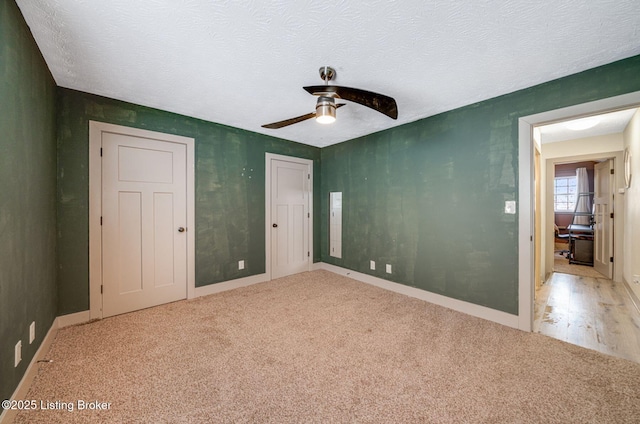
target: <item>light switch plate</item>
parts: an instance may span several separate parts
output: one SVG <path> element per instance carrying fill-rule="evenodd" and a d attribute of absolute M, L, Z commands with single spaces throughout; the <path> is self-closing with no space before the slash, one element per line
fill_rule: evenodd
<path fill-rule="evenodd" d="M 371 260 L 370 263 L 370 268 L 371 270 L 375 270 L 376 268 L 375 261 Z"/>
<path fill-rule="evenodd" d="M 390 264 L 386 264 L 386 273 L 392 273 L 392 265 Z"/>
<path fill-rule="evenodd" d="M 245 262 L 244 260 L 240 260 L 238 263 L 238 268 L 239 270 L 243 270 L 245 267 Z"/>
<path fill-rule="evenodd" d="M 510 200 L 512 201 L 505 201 L 505 214 L 516 214 L 516 201 L 514 201 Z"/>

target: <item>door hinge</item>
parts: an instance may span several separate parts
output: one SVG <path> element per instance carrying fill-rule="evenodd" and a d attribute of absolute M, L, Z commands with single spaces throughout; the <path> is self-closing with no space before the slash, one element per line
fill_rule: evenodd
<path fill-rule="evenodd" d="M 310 174 L 308 174 L 308 178 L 310 181 Z"/>
<path fill-rule="evenodd" d="M 306 214 L 308 215 L 308 218 L 310 218 L 310 213 Z"/>
<path fill-rule="evenodd" d="M 310 252 L 308 250 L 308 255 L 306 256 L 310 257 Z"/>
<path fill-rule="evenodd" d="M 103 294 L 103 285 L 101 285 L 100 291 L 101 289 L 101 294 Z"/>
<path fill-rule="evenodd" d="M 612 174 L 613 176 L 614 172 L 614 169 L 612 169 L 614 168 L 610 169 L 610 174 Z"/>
<path fill-rule="evenodd" d="M 100 155 L 102 158 L 103 154 L 103 148 L 100 148 Z"/>
<path fill-rule="evenodd" d="M 612 213 L 614 212 L 610 213 L 610 218 L 612 218 L 613 220 L 614 216 L 614 213 Z"/>
<path fill-rule="evenodd" d="M 614 258 L 612 257 L 610 257 L 610 262 L 613 263 L 614 262 Z"/>
<path fill-rule="evenodd" d="M 100 220 L 100 225 L 103 225 L 103 218 L 101 215 Z"/>

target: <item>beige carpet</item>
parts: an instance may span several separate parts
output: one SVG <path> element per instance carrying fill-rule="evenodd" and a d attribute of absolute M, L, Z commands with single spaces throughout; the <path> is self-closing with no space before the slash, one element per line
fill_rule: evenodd
<path fill-rule="evenodd" d="M 637 423 L 640 416 L 640 365 L 594 352 L 537 334 L 522 332 L 383 290 L 324 271 L 315 271 L 189 301 L 184 301 L 60 330 L 48 356 L 54 362 L 43 363 L 27 399 L 49 402 L 101 401 L 111 403 L 109 411 L 50 410 L 20 412 L 17 423 L 265 423 L 423 423 Z"/>

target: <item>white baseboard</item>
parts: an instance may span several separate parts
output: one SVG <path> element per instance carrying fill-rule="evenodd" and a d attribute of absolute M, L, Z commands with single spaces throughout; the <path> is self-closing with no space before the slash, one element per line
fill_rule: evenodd
<path fill-rule="evenodd" d="M 638 312 L 640 312 L 640 300 L 634 291 L 624 277 L 623 276 L 622 281 L 624 286 L 628 294 L 633 305 L 634 305 Z"/>
<path fill-rule="evenodd" d="M 209 285 L 195 288 L 195 294 L 192 298 L 204 296 L 251 285 L 263 282 L 269 281 L 267 273 L 260 274 L 251 276 L 223 282 L 211 284 Z"/>
<path fill-rule="evenodd" d="M 73 325 L 81 324 L 90 321 L 90 312 L 89 310 L 83 311 L 76 313 L 58 316 L 56 320 L 57 322 L 58 328 L 62 328 Z"/>
<path fill-rule="evenodd" d="M 519 318 L 518 316 L 468 302 L 455 299 L 416 288 L 393 282 L 369 275 L 325 263 L 318 263 L 317 269 L 322 269 L 388 290 L 422 300 L 460 312 L 476 317 L 491 321 L 507 326 L 518 329 L 519 327 Z"/>
<path fill-rule="evenodd" d="M 21 380 L 10 399 L 13 400 L 20 400 L 25 399 L 33 381 L 37 374 L 39 366 L 39 360 L 45 359 L 45 356 L 48 352 L 51 345 L 57 334 L 59 328 L 58 323 L 58 318 L 56 318 L 47 333 L 28 366 Z M 12 423 L 19 410 L 3 410 L 0 416 L 0 424 L 7 424 Z"/>

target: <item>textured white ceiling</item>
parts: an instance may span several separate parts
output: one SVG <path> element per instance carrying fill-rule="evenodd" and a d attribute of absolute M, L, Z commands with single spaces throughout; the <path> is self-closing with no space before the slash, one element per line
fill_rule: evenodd
<path fill-rule="evenodd" d="M 640 8 L 637 0 L 496 0 L 454 1 L 426 0 L 404 1 L 376 0 L 363 1 L 263 0 L 16 0 L 59 86 L 136 103 L 316 146 L 327 146 L 628 57 L 640 54 Z M 338 70 L 335 84 L 379 92 L 396 98 L 400 117 L 396 121 L 365 107 L 351 103 L 337 111 L 338 120 L 328 127 L 311 120 L 277 130 L 263 129 L 260 125 L 313 112 L 316 98 L 304 91 L 302 86 L 322 84 L 317 69 L 325 64 Z"/>
<path fill-rule="evenodd" d="M 625 130 L 631 119 L 637 110 L 637 108 L 633 108 L 624 110 L 606 113 L 588 117 L 584 117 L 573 120 L 556 123 L 537 127 L 540 135 L 540 141 L 542 144 L 598 136 L 621 133 Z M 595 119 L 596 124 L 592 127 L 582 130 L 573 130 L 568 127 L 572 122 L 584 120 Z"/>

